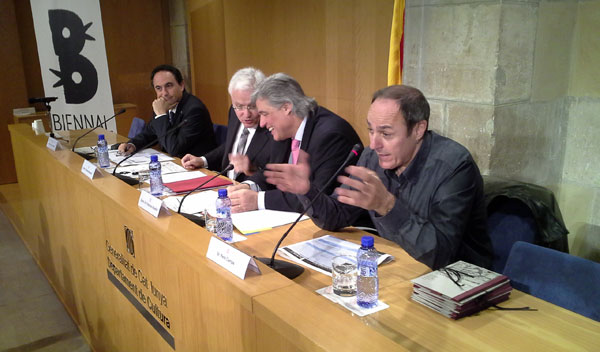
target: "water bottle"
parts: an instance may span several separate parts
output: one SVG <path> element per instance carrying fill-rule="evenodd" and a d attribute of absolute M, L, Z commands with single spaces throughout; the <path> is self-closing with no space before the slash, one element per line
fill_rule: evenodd
<path fill-rule="evenodd" d="M 361 239 L 361 246 L 357 253 L 358 272 L 357 283 L 357 303 L 360 307 L 369 308 L 376 306 L 378 299 L 378 266 L 377 259 L 379 255 L 374 246 L 374 238 L 371 236 L 363 236 Z"/>
<path fill-rule="evenodd" d="M 107 142 L 106 142 L 104 134 L 99 134 L 98 137 L 97 145 L 98 159 L 97 157 L 98 165 L 102 168 L 106 168 L 110 166 L 110 162 L 109 159 Z"/>
<path fill-rule="evenodd" d="M 163 189 L 163 184 L 161 170 L 161 165 L 158 159 L 158 155 L 152 154 L 150 160 L 149 168 L 150 182 L 150 193 L 154 196 L 158 196 L 162 195 Z"/>
<path fill-rule="evenodd" d="M 233 231 L 233 226 L 231 216 L 231 201 L 228 196 L 226 189 L 218 189 L 218 197 L 216 201 L 216 209 L 217 213 L 216 226 L 216 232 L 217 236 L 226 241 L 230 241 L 232 239 Z"/>

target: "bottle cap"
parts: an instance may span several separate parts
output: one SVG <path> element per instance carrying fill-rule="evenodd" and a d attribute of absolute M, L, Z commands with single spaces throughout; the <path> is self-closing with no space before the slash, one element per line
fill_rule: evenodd
<path fill-rule="evenodd" d="M 227 197 L 227 189 L 219 189 L 218 192 L 218 197 Z"/>
<path fill-rule="evenodd" d="M 373 247 L 374 243 L 374 238 L 371 236 L 363 236 L 361 239 L 361 243 L 362 247 L 370 248 Z"/>
<path fill-rule="evenodd" d="M 158 160 L 158 155 L 154 154 L 150 156 L 150 158 L 151 162 L 157 162 Z"/>
<path fill-rule="evenodd" d="M 104 140 L 105 138 L 104 134 L 99 134 L 98 136 L 98 140 Z"/>

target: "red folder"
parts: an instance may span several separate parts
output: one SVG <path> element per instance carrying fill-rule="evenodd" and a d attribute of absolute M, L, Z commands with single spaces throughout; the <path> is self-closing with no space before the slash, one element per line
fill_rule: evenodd
<path fill-rule="evenodd" d="M 205 182 L 213 176 L 206 176 L 202 177 L 169 183 L 166 183 L 163 185 L 169 188 L 174 192 L 177 193 L 187 192 L 193 190 L 201 184 Z M 199 189 L 207 189 L 219 187 L 234 184 L 230 180 L 218 177 L 209 182 Z"/>

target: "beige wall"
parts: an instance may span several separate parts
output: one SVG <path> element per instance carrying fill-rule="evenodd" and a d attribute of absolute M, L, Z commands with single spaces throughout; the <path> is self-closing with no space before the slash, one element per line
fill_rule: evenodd
<path fill-rule="evenodd" d="M 569 228 L 573 234 L 571 245 L 572 251 L 582 256 L 600 261 L 600 137 L 600 65 L 600 35 L 600 1 L 578 1 L 577 7 L 571 59 L 568 94 L 568 124 L 566 136 L 564 166 L 562 173 L 562 181 L 558 188 L 559 200 Z"/>
<path fill-rule="evenodd" d="M 247 1 L 239 0 L 215 1 L 188 0 L 190 21 L 192 69 L 194 81 L 194 91 L 208 106 L 215 122 L 225 124 L 229 99 L 227 93 L 228 80 L 235 71 L 246 66 L 254 66 L 264 71 L 267 75 L 278 72 L 286 72 L 298 80 L 307 95 L 315 97 L 320 104 L 334 111 L 352 123 L 364 142 L 368 141 L 365 121 L 371 95 L 377 89 L 387 85 L 387 61 L 393 4 L 393 0 L 267 0 Z"/>
<path fill-rule="evenodd" d="M 569 239 L 572 253 L 600 261 L 600 138 L 600 70 L 597 64 L 600 58 L 600 1 L 545 0 L 501 1 L 407 0 L 405 82 L 421 88 L 432 104 L 431 128 L 464 144 L 475 157 L 483 173 L 547 186 L 555 192 L 566 224 L 570 232 Z"/>

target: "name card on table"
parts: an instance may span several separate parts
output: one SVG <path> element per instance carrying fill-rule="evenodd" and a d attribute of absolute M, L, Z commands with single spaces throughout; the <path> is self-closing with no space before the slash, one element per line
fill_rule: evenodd
<path fill-rule="evenodd" d="M 260 271 L 253 258 L 228 244 L 228 243 L 222 241 L 215 237 L 211 237 L 211 238 L 207 252 L 206 257 L 232 273 L 241 279 L 244 280 L 249 269 L 261 275 Z"/>
<path fill-rule="evenodd" d="M 81 172 L 89 178 L 92 180 L 97 170 L 97 166 L 85 159 L 82 165 Z"/>
<path fill-rule="evenodd" d="M 52 137 L 49 137 L 47 143 L 47 148 L 53 151 L 56 151 L 62 149 L 58 140 Z"/>
<path fill-rule="evenodd" d="M 163 208 L 167 215 L 171 214 L 170 213 L 167 208 L 163 206 L 163 201 L 160 199 L 151 195 L 149 192 L 141 191 L 140 197 L 138 202 L 138 206 L 144 210 L 151 214 L 155 217 L 158 217 L 160 212 Z"/>

